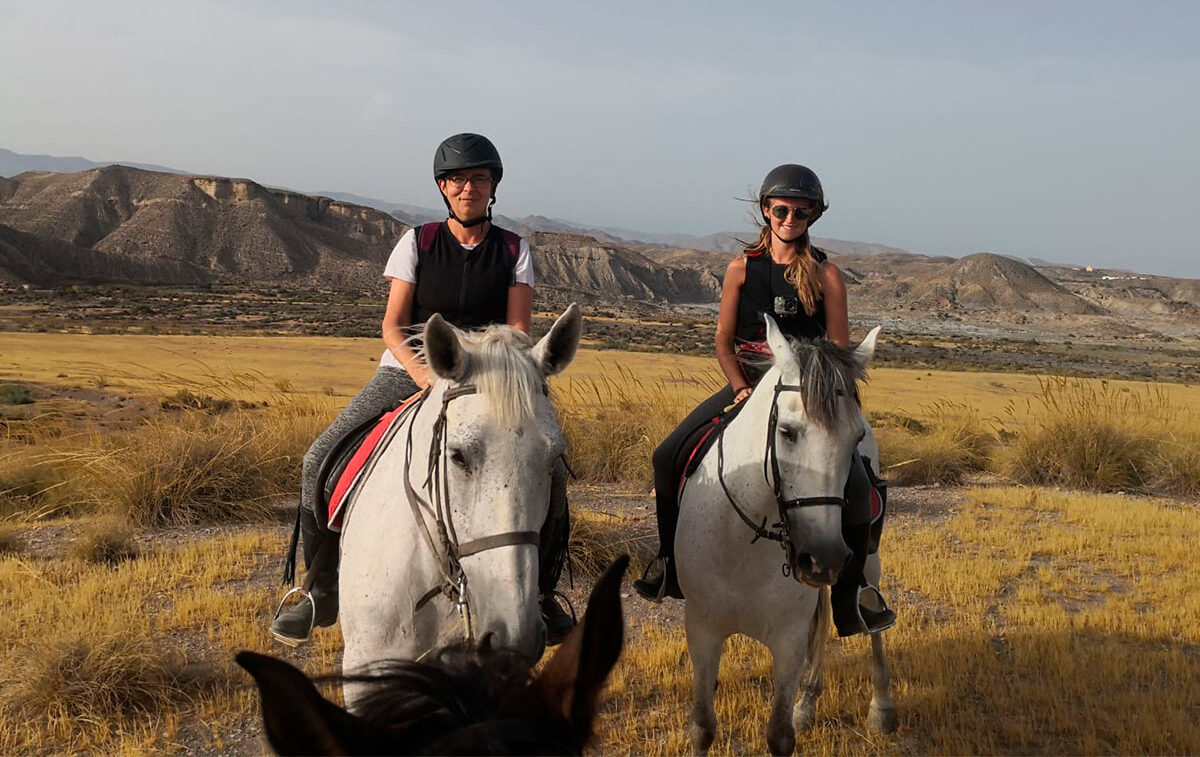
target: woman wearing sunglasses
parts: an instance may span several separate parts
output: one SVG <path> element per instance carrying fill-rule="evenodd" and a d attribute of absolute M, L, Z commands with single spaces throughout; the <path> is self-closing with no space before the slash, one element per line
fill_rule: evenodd
<path fill-rule="evenodd" d="M 658 558 L 634 585 L 641 596 L 658 601 L 664 596 L 683 598 L 675 574 L 673 546 L 678 513 L 678 474 L 676 465 L 685 441 L 727 407 L 746 400 L 765 371 L 765 359 L 770 357 L 762 314 L 770 315 L 786 336 L 804 339 L 827 338 L 844 348 L 850 346 L 846 288 L 841 271 L 810 243 L 808 229 L 827 209 L 821 184 L 813 171 L 801 165 L 784 164 L 767 173 L 757 199 L 762 222 L 759 238 L 728 266 L 724 277 L 716 337 L 717 360 L 729 383 L 695 409 L 658 447 L 653 455 L 660 548 Z M 870 482 L 863 460 L 856 453 L 847 485 L 847 508 L 843 516 L 843 536 L 855 556 L 832 589 L 834 619 L 841 636 L 880 631 L 894 624 L 895 618 L 876 588 L 867 584 L 862 574 L 870 539 Z M 870 594 L 867 604 L 860 604 L 860 594 Z"/>
<path fill-rule="evenodd" d="M 311 596 L 274 619 L 269 630 L 276 639 L 292 646 L 308 641 L 314 627 L 333 625 L 338 613 L 338 534 L 321 528 L 314 512 L 320 498 L 322 464 L 343 438 L 432 383 L 433 377 L 409 340 L 435 312 L 457 328 L 470 329 L 501 323 L 529 333 L 531 324 L 533 271 L 529 244 L 514 234 L 492 224 L 492 209 L 504 167 L 493 143 L 482 135 L 466 133 L 449 137 L 440 144 L 434 156 L 434 177 L 448 214 L 447 220 L 410 229 L 401 237 L 383 270 L 390 287 L 381 333 L 386 346 L 375 375 L 309 449 L 302 462 L 300 528 L 306 570 L 315 575 Z M 539 582 L 548 643 L 556 644 L 575 625 L 553 596 L 567 543 L 566 470 L 557 471 L 552 486 L 551 514 L 544 529 Z M 328 538 L 335 541 L 322 551 L 319 546 Z"/>

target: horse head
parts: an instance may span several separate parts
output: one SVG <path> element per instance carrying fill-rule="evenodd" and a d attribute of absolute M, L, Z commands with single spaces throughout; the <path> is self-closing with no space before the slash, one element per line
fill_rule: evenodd
<path fill-rule="evenodd" d="M 860 408 L 858 382 L 866 378 L 866 369 L 874 352 L 879 328 L 874 328 L 856 349 L 844 349 L 827 340 L 789 341 L 779 330 L 772 319 L 767 317 L 767 340 L 774 354 L 774 369 L 765 376 L 752 397 L 759 403 L 767 401 L 762 394 L 772 394 L 767 436 L 767 476 L 775 491 L 775 495 L 787 533 L 786 547 L 791 574 L 799 581 L 816 586 L 832 584 L 851 554 L 840 535 L 845 486 L 853 452 L 868 430 Z"/>
<path fill-rule="evenodd" d="M 367 686 L 369 692 L 350 713 L 324 698 L 305 674 L 284 661 L 247 651 L 238 653 L 235 660 L 254 677 L 260 692 L 265 734 L 278 754 L 580 754 L 592 735 L 597 697 L 623 646 L 620 582 L 629 560 L 625 555 L 610 565 L 593 590 L 583 619 L 540 672 L 532 676 L 524 654 L 493 647 L 489 636 L 479 646 L 456 645 L 439 650 L 429 662 L 398 661 L 377 666 L 380 672 L 351 678 Z"/>
<path fill-rule="evenodd" d="M 434 439 L 413 457 L 418 471 L 430 471 L 431 491 L 441 487 L 434 506 L 442 512 L 448 550 L 454 553 L 455 569 L 464 580 L 464 595 L 457 598 L 468 609 L 470 629 L 480 637 L 491 633 L 498 645 L 518 649 L 533 659 L 541 654 L 544 633 L 538 605 L 538 533 L 547 515 L 552 474 L 566 446 L 547 395 L 546 378 L 564 370 L 576 354 L 583 321 L 578 306 L 571 305 L 536 345 L 526 334 L 502 325 L 469 334 L 457 331 L 438 315 L 431 317 L 424 330 L 424 348 L 428 366 L 437 378 L 425 403 L 443 413 L 433 424 Z"/>

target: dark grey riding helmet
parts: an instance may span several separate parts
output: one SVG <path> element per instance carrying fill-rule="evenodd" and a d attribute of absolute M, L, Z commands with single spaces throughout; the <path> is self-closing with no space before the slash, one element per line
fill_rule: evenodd
<path fill-rule="evenodd" d="M 759 194 L 760 204 L 767 199 L 773 197 L 794 198 L 811 200 L 817 205 L 817 213 L 809 220 L 809 225 L 815 222 L 828 208 L 820 181 L 815 172 L 805 166 L 796 164 L 783 164 L 771 170 L 763 180 Z"/>
<path fill-rule="evenodd" d="M 496 184 L 500 183 L 503 173 L 503 165 L 498 151 L 491 141 L 482 135 L 470 133 L 461 133 L 448 138 L 439 145 L 435 153 L 433 165 L 435 180 L 440 179 L 454 172 L 474 168 L 485 167 L 491 169 Z"/>
<path fill-rule="evenodd" d="M 450 216 L 466 227 L 476 226 L 492 219 L 492 207 L 496 198 L 496 187 L 503 176 L 503 165 L 498 151 L 491 141 L 482 135 L 470 133 L 461 133 L 447 138 L 438 146 L 434 158 L 434 172 L 435 180 L 439 180 L 452 173 L 473 168 L 489 168 L 493 176 L 493 183 L 491 197 L 484 215 L 474 219 L 461 219 L 456 216 L 446 196 L 442 196 Z"/>

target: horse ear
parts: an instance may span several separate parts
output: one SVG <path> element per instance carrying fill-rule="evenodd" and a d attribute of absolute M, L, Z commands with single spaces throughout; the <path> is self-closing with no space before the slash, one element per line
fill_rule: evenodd
<path fill-rule="evenodd" d="M 775 364 L 779 365 L 783 360 L 794 360 L 794 354 L 790 344 L 772 317 L 764 313 L 763 317 L 766 327 L 766 339 L 774 357 Z"/>
<path fill-rule="evenodd" d="M 854 350 L 854 358 L 861 366 L 865 370 L 873 357 L 876 347 L 878 335 L 881 331 L 881 326 L 875 326 L 866 337 Z"/>
<path fill-rule="evenodd" d="M 462 348 L 454 327 L 447 323 L 440 314 L 434 313 L 426 323 L 424 331 L 424 348 L 426 363 L 436 376 L 443 379 L 458 380 L 466 374 L 467 357 Z"/>
<path fill-rule="evenodd" d="M 260 692 L 265 733 L 273 749 L 279 754 L 344 754 L 353 753 L 374 744 L 376 749 L 385 748 L 387 735 L 361 718 L 351 714 L 322 697 L 308 677 L 301 671 L 281 659 L 242 650 L 234 659 L 254 677 Z"/>
<path fill-rule="evenodd" d="M 533 356 L 544 377 L 554 375 L 565 369 L 574 358 L 582 332 L 582 318 L 580 308 L 576 303 L 572 303 L 556 321 L 549 331 L 533 348 Z"/>
<path fill-rule="evenodd" d="M 622 555 L 609 566 L 592 590 L 583 620 L 568 636 L 533 684 L 535 691 L 547 705 L 559 711 L 567 719 L 575 745 L 580 752 L 591 737 L 597 697 L 622 650 L 624 629 L 620 596 L 621 581 L 629 562 L 629 555 Z"/>

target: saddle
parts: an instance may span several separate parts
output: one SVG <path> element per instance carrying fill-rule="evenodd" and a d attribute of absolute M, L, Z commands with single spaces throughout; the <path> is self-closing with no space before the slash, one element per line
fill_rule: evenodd
<path fill-rule="evenodd" d="M 679 482 L 677 489 L 677 505 L 681 498 L 686 480 L 697 470 L 706 453 L 717 440 L 724 429 L 739 413 L 745 403 L 737 403 L 727 408 L 722 412 L 697 428 L 685 438 L 675 462 L 673 470 Z"/>
<path fill-rule="evenodd" d="M 319 498 L 316 514 L 321 528 L 333 531 L 340 531 L 347 503 L 351 501 L 375 460 L 387 446 L 382 440 L 390 437 L 389 431 L 403 416 L 406 409 L 419 397 L 419 393 L 407 399 L 396 408 L 361 424 L 343 435 L 335 444 L 322 462 L 318 472 L 317 489 Z"/>

